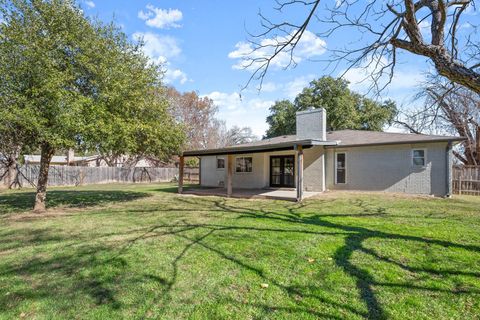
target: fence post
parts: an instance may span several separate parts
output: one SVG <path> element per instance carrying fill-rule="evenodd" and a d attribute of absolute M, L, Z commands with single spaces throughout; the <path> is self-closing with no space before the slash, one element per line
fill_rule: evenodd
<path fill-rule="evenodd" d="M 462 193 L 462 175 L 463 171 L 459 173 L 458 186 L 458 190 L 460 196 Z"/>
<path fill-rule="evenodd" d="M 183 189 L 184 173 L 184 157 L 182 154 L 179 159 L 179 170 L 178 187 L 178 192 L 179 194 L 183 193 Z"/>

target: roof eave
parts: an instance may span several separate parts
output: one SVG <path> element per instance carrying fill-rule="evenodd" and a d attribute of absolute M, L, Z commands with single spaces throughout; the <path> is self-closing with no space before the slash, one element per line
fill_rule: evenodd
<path fill-rule="evenodd" d="M 219 155 L 237 154 L 254 153 L 269 152 L 287 150 L 293 150 L 296 146 L 300 145 L 305 148 L 309 148 L 314 146 L 327 145 L 335 145 L 339 142 L 335 141 L 326 141 L 307 139 L 305 140 L 298 140 L 264 145 L 229 147 L 216 149 L 196 150 L 185 151 L 180 155 L 187 156 L 196 156 Z"/>
<path fill-rule="evenodd" d="M 340 142 L 338 145 L 332 146 L 326 146 L 326 148 L 336 148 L 359 147 L 376 146 L 389 145 L 396 145 L 409 144 L 428 143 L 432 143 L 451 142 L 455 144 L 457 144 L 467 139 L 464 137 L 447 137 L 444 139 L 439 139 L 433 140 L 429 139 L 425 140 L 403 141 L 380 142 L 376 143 L 349 144 L 342 145 Z"/>

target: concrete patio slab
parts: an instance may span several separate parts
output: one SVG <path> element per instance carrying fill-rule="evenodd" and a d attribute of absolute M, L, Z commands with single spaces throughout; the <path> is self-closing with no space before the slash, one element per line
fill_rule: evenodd
<path fill-rule="evenodd" d="M 296 201 L 296 189 L 234 189 L 231 197 L 234 198 L 257 199 L 271 199 L 291 201 Z M 193 189 L 184 190 L 183 194 L 187 195 L 208 196 L 218 196 L 225 197 L 227 196 L 227 192 L 225 188 L 197 188 Z M 321 192 L 308 192 L 304 191 L 304 199 L 315 196 L 321 194 Z"/>

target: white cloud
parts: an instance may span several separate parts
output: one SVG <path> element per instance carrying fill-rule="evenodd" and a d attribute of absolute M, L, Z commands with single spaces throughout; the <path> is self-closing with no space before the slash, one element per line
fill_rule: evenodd
<path fill-rule="evenodd" d="M 389 86 L 389 90 L 397 90 L 414 89 L 418 88 L 421 83 L 425 82 L 426 79 L 424 74 L 419 70 L 403 69 L 397 68 L 393 77 L 392 82 Z"/>
<path fill-rule="evenodd" d="M 399 64 L 395 70 L 391 83 L 380 92 L 378 98 L 382 100 L 387 99 L 392 99 L 397 103 L 397 107 L 404 109 L 409 109 L 419 107 L 423 105 L 424 101 L 423 99 L 418 99 L 416 96 L 420 89 L 421 84 L 426 81 L 425 69 L 419 68 L 412 64 L 408 65 Z M 372 79 L 365 76 L 371 75 L 371 68 L 364 69 L 360 68 L 353 68 L 344 75 L 344 78 L 350 82 L 349 88 L 352 90 L 362 94 L 367 94 L 372 87 L 373 83 Z M 389 77 L 385 77 L 380 81 L 380 85 L 384 85 Z M 373 90 L 371 93 L 376 93 Z"/>
<path fill-rule="evenodd" d="M 425 29 L 429 30 L 431 26 L 431 25 L 430 21 L 426 20 L 422 20 L 419 24 L 419 28 L 421 29 Z"/>
<path fill-rule="evenodd" d="M 177 9 L 165 9 L 157 8 L 152 5 L 147 5 L 146 7 L 147 11 L 143 11 L 143 10 L 138 13 L 138 17 L 146 22 L 148 26 L 157 28 L 161 29 L 178 28 L 182 26 L 176 22 L 182 21 L 183 16 L 182 12 Z"/>
<path fill-rule="evenodd" d="M 188 80 L 187 74 L 179 69 L 169 69 L 167 65 L 167 69 L 165 70 L 164 81 L 169 84 L 177 81 L 181 84 L 185 84 L 189 79 Z"/>
<path fill-rule="evenodd" d="M 242 101 L 239 93 L 235 92 L 231 93 L 226 93 L 215 91 L 211 93 L 206 95 L 205 96 L 213 100 L 216 105 L 220 108 L 226 109 L 229 110 L 234 110 L 240 108 L 242 105 Z"/>
<path fill-rule="evenodd" d="M 168 36 L 160 35 L 153 33 L 146 33 L 138 32 L 133 34 L 133 39 L 137 41 L 143 40 L 145 44 L 143 48 L 144 53 L 148 56 L 153 63 L 162 65 L 164 73 L 164 79 L 165 83 L 169 83 L 178 82 L 183 84 L 190 80 L 185 72 L 177 68 L 171 66 L 170 60 L 179 56 L 182 52 L 175 38 Z"/>
<path fill-rule="evenodd" d="M 275 83 L 271 82 L 267 82 L 262 84 L 261 89 L 262 92 L 273 92 L 277 90 L 278 88 L 278 87 Z"/>
<path fill-rule="evenodd" d="M 163 81 L 168 84 L 173 84 L 171 83 L 177 82 L 183 85 L 184 84 L 188 81 L 191 81 L 185 72 L 177 68 L 172 67 L 170 62 L 165 59 L 164 57 L 159 57 L 157 60 L 162 66 L 164 73 Z"/>
<path fill-rule="evenodd" d="M 245 42 L 238 42 L 235 46 L 236 50 L 229 53 L 228 57 L 232 59 L 238 60 L 233 66 L 234 69 L 245 69 L 253 71 L 259 68 L 262 63 L 261 59 L 267 59 L 273 55 L 276 46 L 279 42 L 283 42 L 288 38 L 284 36 L 264 39 L 260 42 L 260 48 L 255 49 L 251 43 Z M 292 46 L 287 47 L 284 51 L 278 53 L 276 57 L 272 60 L 270 65 L 275 68 L 285 68 L 289 66 L 292 58 L 295 63 L 299 63 L 306 59 L 321 55 L 326 51 L 326 42 L 311 32 L 307 30 L 299 41 L 292 57 L 288 51 Z"/>
<path fill-rule="evenodd" d="M 274 101 L 268 100 L 264 100 L 259 98 L 255 98 L 247 101 L 247 104 L 248 108 L 253 109 L 257 109 L 268 110 L 274 103 Z"/>
<path fill-rule="evenodd" d="M 421 33 L 422 33 L 423 36 L 430 35 L 431 35 L 431 25 L 430 21 L 426 20 L 422 20 L 418 25 Z"/>
<path fill-rule="evenodd" d="M 316 78 L 315 74 L 310 74 L 305 76 L 301 76 L 296 78 L 284 85 L 283 91 L 285 92 L 288 98 L 293 100 L 304 88 L 308 86 L 310 82 Z"/>
<path fill-rule="evenodd" d="M 93 1 L 89 0 L 85 1 L 86 6 L 89 8 L 95 8 L 95 3 Z"/>
<path fill-rule="evenodd" d="M 181 50 L 178 44 L 176 39 L 170 36 L 160 35 L 154 33 L 148 32 L 143 33 L 141 32 L 137 32 L 132 35 L 134 40 L 139 41 L 143 39 L 145 43 L 143 50 L 147 56 L 155 60 L 160 58 L 165 59 L 170 59 L 178 56 L 181 54 Z"/>
<path fill-rule="evenodd" d="M 422 70 L 410 67 L 404 68 L 400 65 L 397 65 L 394 71 L 393 77 L 390 84 L 386 88 L 387 92 L 398 91 L 403 91 L 404 95 L 413 95 L 416 93 L 411 91 L 418 87 L 420 83 L 425 81 L 425 76 Z M 362 93 L 367 93 L 369 89 L 373 87 L 374 81 L 372 78 L 376 72 L 378 72 L 380 68 L 387 65 L 387 60 L 382 57 L 379 62 L 378 66 L 375 69 L 375 63 L 358 67 L 352 68 L 346 72 L 343 78 L 350 82 L 350 89 Z M 387 83 L 388 79 L 388 74 L 385 74 L 378 82 L 379 86 L 381 87 Z M 390 72 L 386 70 L 385 72 Z"/>
<path fill-rule="evenodd" d="M 297 77 L 290 81 L 286 83 L 280 83 L 268 82 L 263 84 L 260 91 L 261 93 L 265 93 L 278 92 L 277 99 L 282 99 L 287 98 L 293 100 L 303 89 L 309 85 L 309 83 L 317 77 L 315 74 L 310 74 L 306 75 Z"/>
<path fill-rule="evenodd" d="M 215 91 L 203 96 L 213 100 L 215 104 L 219 109 L 218 117 L 221 119 L 226 121 L 228 127 L 231 127 L 235 125 L 242 127 L 247 126 L 251 127 L 254 134 L 260 136 L 264 135 L 267 128 L 266 119 L 269 107 L 274 104 L 274 101 L 257 97 L 252 98 L 246 97 L 240 97 L 240 93 L 236 92 L 228 93 Z"/>

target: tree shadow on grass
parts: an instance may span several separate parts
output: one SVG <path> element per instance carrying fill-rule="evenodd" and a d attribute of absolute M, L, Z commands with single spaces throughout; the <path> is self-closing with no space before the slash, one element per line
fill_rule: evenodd
<path fill-rule="evenodd" d="M 214 203 L 221 209 L 239 214 L 239 218 L 246 216 L 253 219 L 263 219 L 290 223 L 294 225 L 311 225 L 329 228 L 346 233 L 345 244 L 336 250 L 333 257 L 336 264 L 355 280 L 360 297 L 365 304 L 368 311 L 365 317 L 371 319 L 387 319 L 387 313 L 374 292 L 374 286 L 393 287 L 402 287 L 414 290 L 435 291 L 449 292 L 455 294 L 473 293 L 480 294 L 480 290 L 448 290 L 422 286 L 417 286 L 406 283 L 384 283 L 376 281 L 369 271 L 356 266 L 351 260 L 353 253 L 358 252 L 368 254 L 379 261 L 386 262 L 411 272 L 421 272 L 437 276 L 462 275 L 476 277 L 480 276 L 480 272 L 467 272 L 456 270 L 437 270 L 429 268 L 413 268 L 377 254 L 373 251 L 364 247 L 363 243 L 368 239 L 394 239 L 460 249 L 480 253 L 480 246 L 457 244 L 453 242 L 379 231 L 366 228 L 346 225 L 325 220 L 324 217 L 334 217 L 335 214 L 326 215 L 316 214 L 304 218 L 294 212 L 299 209 L 305 208 L 307 204 L 297 204 L 289 206 L 287 214 L 262 209 L 256 210 L 228 205 L 225 200 L 218 200 Z M 358 217 L 373 216 L 383 216 L 387 211 L 383 208 L 372 209 L 363 202 L 357 205 L 366 209 L 363 213 L 353 214 Z M 335 216 L 345 216 L 341 214 Z"/>
<path fill-rule="evenodd" d="M 147 197 L 152 195 L 147 193 L 141 192 L 114 190 L 97 190 L 93 191 L 79 190 L 53 190 L 47 192 L 47 208 L 63 207 L 76 208 L 82 208 L 113 203 L 133 201 L 138 199 Z M 22 212 L 30 210 L 34 207 L 35 192 L 18 192 L 16 193 L 8 193 L 0 194 L 0 215 L 8 213 Z"/>
<path fill-rule="evenodd" d="M 378 261 L 413 272 L 437 276 L 461 275 L 479 277 L 480 273 L 457 270 L 437 270 L 430 268 L 413 267 L 377 253 L 363 244 L 370 239 L 391 239 L 456 248 L 478 253 L 480 246 L 459 244 L 447 241 L 381 231 L 334 222 L 326 219 L 345 216 L 345 214 L 317 214 L 308 211 L 308 204 L 283 204 L 280 212 L 259 202 L 255 208 L 242 207 L 241 202 L 218 199 L 200 202 L 203 206 L 257 222 L 268 222 L 267 226 L 226 223 L 190 223 L 186 218 L 178 222 L 156 224 L 107 235 L 124 239 L 110 246 L 86 244 L 50 258 L 34 258 L 22 261 L 15 265 L 8 264 L 4 266 L 0 276 L 43 276 L 54 279 L 37 284 L 35 290 L 16 290 L 9 297 L 0 298 L 0 308 L 12 308 L 17 301 L 41 299 L 53 294 L 61 294 L 76 297 L 76 290 L 91 297 L 96 305 L 107 305 L 113 312 L 125 307 L 118 300 L 117 295 L 123 286 L 142 285 L 148 281 L 157 283 L 159 290 L 147 296 L 137 297 L 146 306 L 134 311 L 139 318 L 149 317 L 152 308 L 166 310 L 172 301 L 171 292 L 179 280 L 183 260 L 189 252 L 200 249 L 210 252 L 224 261 L 235 264 L 238 268 L 252 272 L 264 282 L 281 290 L 296 303 L 285 306 L 259 302 L 245 303 L 266 313 L 277 310 L 291 314 L 301 313 L 321 318 L 344 319 L 339 314 L 371 319 L 383 319 L 389 316 L 374 287 L 388 287 L 429 292 L 445 292 L 455 294 L 480 294 L 480 290 L 469 288 L 457 291 L 409 283 L 381 281 L 375 278 L 367 268 L 356 265 L 351 256 L 358 252 L 366 254 Z M 211 240 L 212 236 L 222 234 L 222 241 L 235 241 L 235 232 L 285 233 L 339 237 L 345 241 L 333 253 L 333 262 L 355 282 L 359 298 L 366 307 L 361 308 L 320 293 L 321 289 L 314 286 L 301 286 L 288 284 L 266 272 L 254 262 L 221 248 L 220 243 Z M 149 241 L 167 236 L 181 240 L 182 245 L 174 250 L 177 254 L 162 252 L 168 258 L 170 271 L 167 277 L 137 269 L 128 269 L 129 260 L 125 256 L 133 246 L 140 242 Z M 368 218 L 387 214 L 383 208 L 374 208 L 364 203 L 357 203 L 365 211 L 351 215 Z M 338 311 L 336 315 L 312 307 L 311 299 Z M 199 204 L 186 197 L 175 200 L 194 210 Z M 62 239 L 53 239 L 41 234 L 31 241 L 57 241 L 61 243 Z M 114 271 L 106 277 L 104 268 Z M 100 234 L 93 242 L 103 241 Z M 71 283 L 64 283 L 66 277 L 71 277 Z M 63 291 L 54 293 L 56 287 L 61 287 Z M 59 278 L 48 275 L 61 274 Z M 231 300 L 232 304 L 242 302 Z M 302 298 L 310 298 L 307 303 Z M 79 273 L 81 269 L 89 272 Z M 9 236 L 5 234 L 0 239 Z"/>
<path fill-rule="evenodd" d="M 324 303 L 368 319 L 387 319 L 388 315 L 376 294 L 374 287 L 401 287 L 406 289 L 457 294 L 480 294 L 480 290 L 472 289 L 453 290 L 424 286 L 420 286 L 407 283 L 395 283 L 383 282 L 376 280 L 369 270 L 361 268 L 351 261 L 352 256 L 356 251 L 369 255 L 378 261 L 390 264 L 411 272 L 429 274 L 433 276 L 440 276 L 459 275 L 475 277 L 480 276 L 480 272 L 470 272 L 458 270 L 438 270 L 431 268 L 412 267 L 380 255 L 373 250 L 365 247 L 364 242 L 370 239 L 393 239 L 454 248 L 475 252 L 480 252 L 480 246 L 459 244 L 447 241 L 373 230 L 368 228 L 346 225 L 325 220 L 325 218 L 344 217 L 348 216 L 361 218 L 366 217 L 384 217 L 388 214 L 385 208 L 372 206 L 362 200 L 353 203 L 363 212 L 348 214 L 338 214 L 334 213 L 324 214 L 310 214 L 305 217 L 297 211 L 307 208 L 308 204 L 284 204 L 281 214 L 260 206 L 255 208 L 241 207 L 236 201 L 229 205 L 225 199 L 214 200 L 214 210 L 237 214 L 237 219 L 252 219 L 286 223 L 295 227 L 301 226 L 319 227 L 333 229 L 332 232 L 315 232 L 310 229 L 291 229 L 232 226 L 213 224 L 190 224 L 186 221 L 182 224 L 154 226 L 143 235 L 132 242 L 158 236 L 158 230 L 181 228 L 171 234 L 189 242 L 184 251 L 176 258 L 173 266 L 175 270 L 175 276 L 169 283 L 168 287 L 172 289 L 177 277 L 177 266 L 181 258 L 195 245 L 214 253 L 223 259 L 231 261 L 240 267 L 254 272 L 266 282 L 273 284 L 291 296 L 306 296 L 317 299 L 320 303 Z M 333 260 L 344 272 L 355 280 L 360 299 L 364 302 L 368 312 L 362 311 L 348 305 L 339 303 L 330 299 L 306 293 L 305 288 L 288 286 L 266 275 L 263 271 L 248 263 L 205 242 L 213 233 L 224 232 L 231 234 L 241 230 L 264 232 L 298 233 L 337 236 L 344 236 L 344 245 L 338 248 L 333 255 Z M 291 308 L 290 312 L 307 312 L 316 316 L 338 318 L 333 315 L 327 315 L 314 312 L 306 306 L 303 308 Z M 190 237 L 183 232 L 202 228 L 207 231 L 203 236 L 195 238 Z M 187 205 L 199 205 L 196 201 L 185 198 L 180 198 L 176 201 L 183 202 Z M 271 306 L 263 306 L 267 309 L 276 308 Z"/>
<path fill-rule="evenodd" d="M 153 191 L 157 192 L 161 192 L 165 193 L 178 194 L 178 186 L 173 185 L 166 187 L 162 187 Z M 186 191 L 194 189 L 210 189 L 212 188 L 208 187 L 201 186 L 197 184 L 186 184 L 183 186 L 183 190 Z"/>
<path fill-rule="evenodd" d="M 98 303 L 115 303 L 112 291 L 108 287 L 108 281 L 100 281 L 93 273 L 87 277 L 78 272 L 84 268 L 95 269 L 99 266 L 99 261 L 95 259 L 95 255 L 105 251 L 109 248 L 102 246 L 87 246 L 66 253 L 45 257 L 41 255 L 37 255 L 16 263 L 1 265 L 0 270 L 0 274 L 6 283 L 11 283 L 8 293 L 2 292 L 4 296 L 0 301 L 0 309 L 7 310 L 14 307 L 17 302 L 23 300 L 27 300 L 42 299 L 51 296 L 52 292 L 66 296 L 73 295 L 73 291 L 68 290 L 71 285 L 66 283 L 75 278 L 79 279 L 75 284 L 75 290 L 88 292 Z M 19 278 L 30 279 L 39 275 L 49 281 L 42 281 L 41 285 L 37 285 L 34 290 L 29 290 L 23 287 L 18 289 L 15 288 L 15 278 Z M 50 240 L 35 238 L 29 240 L 25 239 L 25 242 L 38 245 L 49 241 Z"/>

